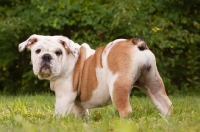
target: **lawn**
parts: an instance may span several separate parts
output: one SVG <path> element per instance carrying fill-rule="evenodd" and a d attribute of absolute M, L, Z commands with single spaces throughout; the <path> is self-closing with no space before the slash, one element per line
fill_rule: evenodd
<path fill-rule="evenodd" d="M 55 97 L 49 94 L 42 95 L 34 95 L 5 96 L 7 95 L 0 96 L 0 131 L 3 132 L 67 132 L 122 132 L 138 132 L 136 131 L 145 132 L 163 132 L 167 131 L 174 132 L 182 132 L 186 131 L 189 132 L 200 131 L 200 96 L 184 96 L 178 95 L 170 96 L 171 101 L 172 100 L 174 108 L 174 113 L 165 120 L 160 116 L 156 108 L 152 103 L 148 97 L 142 96 L 143 97 L 133 96 L 131 97 L 131 101 L 133 112 L 131 118 L 120 119 L 116 110 L 112 105 L 98 109 L 94 109 L 90 110 L 90 115 L 89 115 L 82 119 L 80 118 L 75 118 L 71 115 L 67 116 L 63 118 L 53 117 Z"/>

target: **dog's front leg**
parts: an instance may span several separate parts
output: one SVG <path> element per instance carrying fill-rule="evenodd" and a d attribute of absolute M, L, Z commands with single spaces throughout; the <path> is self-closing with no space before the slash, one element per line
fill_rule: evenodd
<path fill-rule="evenodd" d="M 61 90 L 56 90 L 55 93 L 56 97 L 55 110 L 55 115 L 60 115 L 64 116 L 66 114 L 70 114 L 72 112 L 74 105 L 74 101 L 76 96 L 76 92 L 70 91 L 72 90 L 66 90 L 68 89 L 63 90 L 59 89 Z"/>

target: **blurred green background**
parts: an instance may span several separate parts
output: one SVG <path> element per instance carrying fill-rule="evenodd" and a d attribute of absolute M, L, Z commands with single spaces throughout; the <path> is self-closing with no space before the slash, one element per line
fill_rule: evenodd
<path fill-rule="evenodd" d="M 49 92 L 50 90 L 48 81 L 40 81 L 33 73 L 30 58 L 30 51 L 26 50 L 25 52 L 21 53 L 18 52 L 18 44 L 24 41 L 32 34 L 53 35 L 63 35 L 68 37 L 74 41 L 80 44 L 84 42 L 90 44 L 92 48 L 104 45 L 117 38 L 124 38 L 128 39 L 134 37 L 141 37 L 145 39 L 149 47 L 156 56 L 159 71 L 164 81 L 168 94 L 181 93 L 186 93 L 195 92 L 200 94 L 200 8 L 200 1 L 194 0 L 136 0 L 50 0 L 0 0 L 0 93 L 8 94 L 25 93 L 34 93 Z"/>

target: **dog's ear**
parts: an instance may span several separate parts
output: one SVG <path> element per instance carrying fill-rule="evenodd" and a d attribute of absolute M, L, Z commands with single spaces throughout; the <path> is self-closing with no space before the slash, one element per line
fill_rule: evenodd
<path fill-rule="evenodd" d="M 35 44 L 38 40 L 39 35 L 33 34 L 35 35 L 32 35 L 25 41 L 19 44 L 18 47 L 19 52 L 23 52 L 26 47 L 29 49 L 31 48 L 33 44 Z"/>
<path fill-rule="evenodd" d="M 80 46 L 79 44 L 75 43 L 71 40 L 66 37 L 62 36 L 59 41 L 67 51 L 69 55 L 70 54 L 71 54 L 75 57 L 78 57 L 79 56 L 79 52 Z"/>

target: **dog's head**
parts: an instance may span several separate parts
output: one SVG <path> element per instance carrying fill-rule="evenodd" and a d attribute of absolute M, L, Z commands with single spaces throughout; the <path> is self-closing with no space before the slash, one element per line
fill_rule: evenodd
<path fill-rule="evenodd" d="M 58 77 L 62 75 L 68 67 L 70 70 L 70 64 L 73 68 L 73 64 L 70 63 L 79 57 L 79 50 L 80 46 L 71 40 L 66 37 L 62 36 L 48 36 L 36 35 L 32 35 L 25 41 L 20 44 L 19 45 L 19 52 L 23 52 L 26 47 L 31 50 L 31 62 L 32 60 L 34 74 L 37 75 L 39 79 L 45 79 L 50 80 Z"/>

